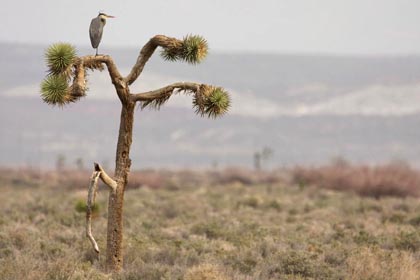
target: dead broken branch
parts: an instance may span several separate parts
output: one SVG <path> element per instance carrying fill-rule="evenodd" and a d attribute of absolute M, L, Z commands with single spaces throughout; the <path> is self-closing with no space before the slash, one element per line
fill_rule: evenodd
<path fill-rule="evenodd" d="M 89 239 L 95 251 L 99 254 L 99 249 L 97 244 L 92 234 L 92 228 L 91 224 L 92 214 L 92 209 L 96 199 L 97 185 L 101 172 L 95 170 L 92 175 L 90 181 L 88 192 L 87 204 L 86 217 L 86 235 Z"/>
<path fill-rule="evenodd" d="M 110 191 L 114 191 L 117 187 L 117 183 L 110 177 L 98 163 L 94 163 L 94 170 L 90 179 L 90 182 L 88 190 L 87 206 L 86 215 L 86 235 L 89 239 L 95 251 L 95 252 L 99 253 L 99 248 L 92 234 L 92 227 L 91 223 L 92 217 L 92 210 L 94 206 L 96 200 L 96 196 L 98 185 L 98 179 L 100 178 L 110 189 Z"/>

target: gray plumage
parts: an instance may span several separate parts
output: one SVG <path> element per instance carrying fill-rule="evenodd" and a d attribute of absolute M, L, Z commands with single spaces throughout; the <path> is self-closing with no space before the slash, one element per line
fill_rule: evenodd
<path fill-rule="evenodd" d="M 103 30 L 104 27 L 106 23 L 106 18 L 113 18 L 113 16 L 110 16 L 103 13 L 100 13 L 97 17 L 93 18 L 90 25 L 89 32 L 92 47 L 97 50 L 96 51 L 96 55 L 98 55 L 98 48 L 102 38 Z"/>

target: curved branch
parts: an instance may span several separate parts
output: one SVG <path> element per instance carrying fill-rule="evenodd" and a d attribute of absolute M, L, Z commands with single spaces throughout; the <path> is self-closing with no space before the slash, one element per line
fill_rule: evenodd
<path fill-rule="evenodd" d="M 210 85 L 187 82 L 178 82 L 159 89 L 147 92 L 135 94 L 130 94 L 130 101 L 134 103 L 139 101 L 142 109 L 147 107 L 151 108 L 158 109 L 175 93 L 179 93 L 180 92 L 193 95 L 193 107 L 196 113 L 202 116 L 206 116 L 214 118 L 224 115 L 228 110 L 230 106 L 230 100 L 229 93 L 225 90 L 223 88 Z"/>
<path fill-rule="evenodd" d="M 103 169 L 98 163 L 94 163 L 94 170 L 90 179 L 90 184 L 89 184 L 87 201 L 86 218 L 86 235 L 89 239 L 96 253 L 99 253 L 99 248 L 96 241 L 93 236 L 92 231 L 92 209 L 95 203 L 97 190 L 98 186 L 98 179 L 100 178 L 104 183 L 110 187 L 111 191 L 115 191 L 117 187 L 117 183 L 110 177 L 106 173 Z"/>
<path fill-rule="evenodd" d="M 108 70 L 109 73 L 113 82 L 115 81 L 122 80 L 122 76 L 119 72 L 117 67 L 111 56 L 107 55 L 96 55 L 98 56 L 91 55 L 87 55 L 89 56 L 80 57 L 81 60 L 84 65 L 94 65 L 99 63 L 103 63 L 107 66 Z"/>
<path fill-rule="evenodd" d="M 96 56 L 90 55 L 88 56 L 80 57 L 81 63 L 86 67 L 84 68 L 97 69 L 102 70 L 103 68 L 102 64 L 106 64 L 111 80 L 115 87 L 119 97 L 122 102 L 128 100 L 128 91 L 127 86 L 115 63 L 111 57 L 107 55 L 98 55 Z"/>
<path fill-rule="evenodd" d="M 190 91 L 195 93 L 199 92 L 200 88 L 204 84 L 200 84 L 191 82 L 179 82 L 164 87 L 159 89 L 147 92 L 135 94 L 131 94 L 130 96 L 131 100 L 135 102 L 140 101 L 152 101 L 158 99 L 160 99 L 173 94 L 174 90 L 182 91 L 182 90 L 186 91 Z"/>
<path fill-rule="evenodd" d="M 86 215 L 86 235 L 89 239 L 96 253 L 99 253 L 99 248 L 92 234 L 92 228 L 91 224 L 92 214 L 92 208 L 94 204 L 96 199 L 97 185 L 98 179 L 101 173 L 100 171 L 94 171 L 91 177 L 88 192 L 87 204 Z"/>
<path fill-rule="evenodd" d="M 129 86 L 137 79 L 142 72 L 146 63 L 150 58 L 153 54 L 157 47 L 170 48 L 174 48 L 178 47 L 182 45 L 182 41 L 175 38 L 168 37 L 163 35 L 156 35 L 149 40 L 144 46 L 141 50 L 138 57 L 136 62 L 131 71 L 125 79 Z"/>

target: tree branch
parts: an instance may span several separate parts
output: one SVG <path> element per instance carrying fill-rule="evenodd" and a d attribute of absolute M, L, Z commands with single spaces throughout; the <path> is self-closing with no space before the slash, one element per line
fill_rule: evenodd
<path fill-rule="evenodd" d="M 196 93 L 200 91 L 200 87 L 204 86 L 205 85 L 201 84 L 190 82 L 179 82 L 164 87 L 159 89 L 147 92 L 135 94 L 131 94 L 130 99 L 135 102 L 140 101 L 151 101 L 169 96 L 173 94 L 174 90 L 176 90 L 176 89 L 180 91 L 182 90 L 189 91 Z"/>
<path fill-rule="evenodd" d="M 104 170 L 98 163 L 94 163 L 94 167 L 96 172 L 100 172 L 100 178 L 113 192 L 117 187 L 117 182 L 112 179 Z"/>
<path fill-rule="evenodd" d="M 86 235 L 89 239 L 96 253 L 99 253 L 99 248 L 92 234 L 92 228 L 91 224 L 92 214 L 92 208 L 95 203 L 96 198 L 97 186 L 98 179 L 100 176 L 101 172 L 99 171 L 94 171 L 92 175 L 90 180 L 90 184 L 88 190 L 87 206 L 86 215 Z"/>
<path fill-rule="evenodd" d="M 88 65 L 94 65 L 99 63 L 103 63 L 107 66 L 108 70 L 109 73 L 113 82 L 115 81 L 122 80 L 122 77 L 118 70 L 117 66 L 116 65 L 111 57 L 107 55 L 99 55 L 95 56 L 91 55 L 87 55 L 89 56 L 80 57 L 80 58 L 85 66 Z M 94 68 L 96 67 L 91 67 Z"/>
<path fill-rule="evenodd" d="M 137 79 L 143 70 L 145 65 L 150 58 L 153 54 L 157 47 L 170 48 L 178 48 L 182 45 L 182 41 L 175 38 L 168 37 L 163 35 L 156 35 L 149 40 L 144 46 L 141 50 L 138 57 L 136 62 L 131 71 L 125 79 L 129 86 Z"/>
<path fill-rule="evenodd" d="M 98 55 L 96 56 L 91 55 L 87 56 L 81 57 L 80 56 L 81 62 L 85 67 L 85 68 L 96 69 L 102 70 L 103 68 L 102 64 L 106 64 L 111 80 L 115 87 L 118 95 L 121 101 L 124 102 L 129 99 L 128 93 L 128 89 L 125 82 L 116 65 L 111 57 L 107 55 Z"/>

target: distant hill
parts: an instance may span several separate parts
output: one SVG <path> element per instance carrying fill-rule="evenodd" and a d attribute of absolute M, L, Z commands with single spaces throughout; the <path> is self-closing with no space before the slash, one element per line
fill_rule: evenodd
<path fill-rule="evenodd" d="M 190 80 L 222 85 L 232 92 L 233 104 L 231 113 L 224 118 L 215 121 L 202 119 L 194 115 L 189 98 L 176 97 L 160 112 L 137 110 L 135 136 L 132 155 L 134 167 L 161 166 L 182 167 L 186 166 L 237 165 L 252 165 L 252 153 L 266 145 L 276 150 L 269 166 L 320 163 L 336 156 L 343 156 L 351 160 L 369 162 L 405 159 L 415 164 L 420 164 L 419 132 L 417 128 L 420 117 L 420 57 L 351 57 L 307 55 L 219 54 L 210 54 L 203 64 L 196 66 L 165 62 L 156 55 L 146 67 L 145 73 L 133 87 L 134 92 L 160 87 L 172 82 Z M 81 157 L 88 163 L 96 160 L 106 162 L 111 166 L 114 156 L 119 114 L 119 106 L 106 72 L 90 74 L 90 93 L 83 101 L 62 109 L 49 107 L 41 102 L 38 91 L 40 81 L 44 76 L 43 47 L 6 44 L 0 44 L 1 65 L 0 70 L 0 125 L 2 132 L 0 138 L 0 165 L 15 165 L 28 164 L 53 167 L 58 154 L 66 155 L 68 164 L 73 164 L 76 158 Z M 138 50 L 103 50 L 113 56 L 123 72 L 127 72 L 137 57 Z M 94 53 L 90 50 L 82 49 L 80 53 Z"/>

